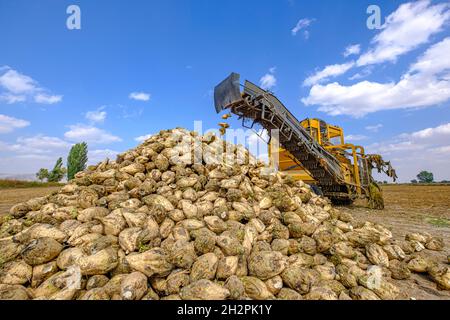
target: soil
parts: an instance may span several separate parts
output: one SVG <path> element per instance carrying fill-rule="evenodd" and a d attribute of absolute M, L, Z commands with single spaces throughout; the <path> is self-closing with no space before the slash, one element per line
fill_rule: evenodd
<path fill-rule="evenodd" d="M 427 255 L 431 255 L 435 259 L 443 264 L 447 264 L 447 258 L 450 254 L 450 185 L 437 186 L 427 185 L 428 186 L 402 185 L 387 185 L 383 187 L 383 194 L 385 202 L 385 210 L 370 210 L 365 207 L 365 202 L 362 201 L 349 207 L 341 207 L 340 209 L 350 212 L 357 219 L 363 221 L 369 221 L 382 224 L 390 229 L 395 239 L 403 239 L 407 233 L 416 232 L 427 232 L 435 236 L 443 237 L 445 245 L 444 251 L 440 252 L 425 250 Z M 410 280 L 393 281 L 401 290 L 403 299 L 432 300 L 441 299 L 450 300 L 450 292 L 446 291 L 438 290 L 435 283 L 430 281 L 427 276 L 413 273 Z"/>
<path fill-rule="evenodd" d="M 47 195 L 51 193 L 60 189 L 60 187 L 38 187 L 36 188 L 24 188 L 4 189 L 0 190 L 0 215 L 4 214 L 8 214 L 10 208 L 15 204 L 26 201 L 33 198 Z"/>

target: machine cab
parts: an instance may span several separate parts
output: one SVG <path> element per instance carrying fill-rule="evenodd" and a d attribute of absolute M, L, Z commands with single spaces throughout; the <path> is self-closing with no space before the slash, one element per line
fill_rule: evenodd
<path fill-rule="evenodd" d="M 306 119 L 301 121 L 301 125 L 307 130 L 311 137 L 315 140 L 321 145 L 325 146 L 330 145 L 344 145 L 344 136 L 343 129 L 340 127 L 328 124 L 324 120 L 313 118 L 315 119 Z"/>

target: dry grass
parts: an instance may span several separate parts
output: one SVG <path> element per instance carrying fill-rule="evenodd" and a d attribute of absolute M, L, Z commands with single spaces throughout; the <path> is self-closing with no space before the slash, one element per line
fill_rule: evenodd
<path fill-rule="evenodd" d="M 7 189 L 24 188 L 28 188 L 49 187 L 53 187 L 62 186 L 63 184 L 55 182 L 48 182 L 26 181 L 16 180 L 4 179 L 0 179 L 0 190 Z"/>
<path fill-rule="evenodd" d="M 429 217 L 425 219 L 426 222 L 432 225 L 439 227 L 445 227 L 450 228 L 450 221 L 449 219 L 439 218 L 433 218 Z"/>

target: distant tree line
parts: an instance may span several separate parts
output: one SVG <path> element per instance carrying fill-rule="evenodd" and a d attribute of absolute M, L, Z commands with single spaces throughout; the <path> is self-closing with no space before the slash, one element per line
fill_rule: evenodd
<path fill-rule="evenodd" d="M 411 183 L 414 184 L 434 183 L 437 182 L 434 180 L 434 176 L 432 172 L 425 171 L 421 171 L 416 177 L 418 179 L 415 179 L 411 180 Z M 443 180 L 439 182 L 442 183 L 450 183 L 450 181 L 447 180 Z"/>
<path fill-rule="evenodd" d="M 409 181 L 413 184 L 428 184 L 435 183 L 450 184 L 450 180 L 435 181 L 433 173 L 425 170 L 416 175 L 416 179 Z M 388 182 L 386 181 L 379 181 L 376 183 L 381 184 L 388 184 Z"/>
<path fill-rule="evenodd" d="M 45 168 L 41 168 L 36 174 L 37 179 L 41 181 L 54 182 L 60 182 L 64 177 L 67 173 L 67 180 L 69 181 L 73 179 L 76 173 L 85 170 L 88 159 L 88 147 L 86 142 L 81 142 L 83 143 L 78 143 L 72 146 L 67 159 L 67 168 L 64 167 L 62 157 L 58 158 L 52 170 L 49 170 Z"/>

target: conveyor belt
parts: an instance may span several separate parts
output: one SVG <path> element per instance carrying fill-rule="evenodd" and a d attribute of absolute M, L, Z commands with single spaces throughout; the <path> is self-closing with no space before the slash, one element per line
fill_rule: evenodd
<path fill-rule="evenodd" d="M 245 121 L 251 121 L 260 125 L 270 134 L 273 129 L 279 129 L 279 141 L 281 146 L 292 154 L 312 176 L 318 183 L 321 187 L 325 195 L 331 198 L 345 200 L 349 198 L 349 193 L 348 188 L 344 181 L 338 160 L 333 157 L 330 153 L 317 143 L 300 124 L 300 123 L 274 95 L 260 88 L 247 80 L 245 83 L 243 92 L 240 91 L 239 74 L 233 73 L 215 88 L 215 105 L 217 113 L 227 108 L 233 113 L 237 115 Z"/>

